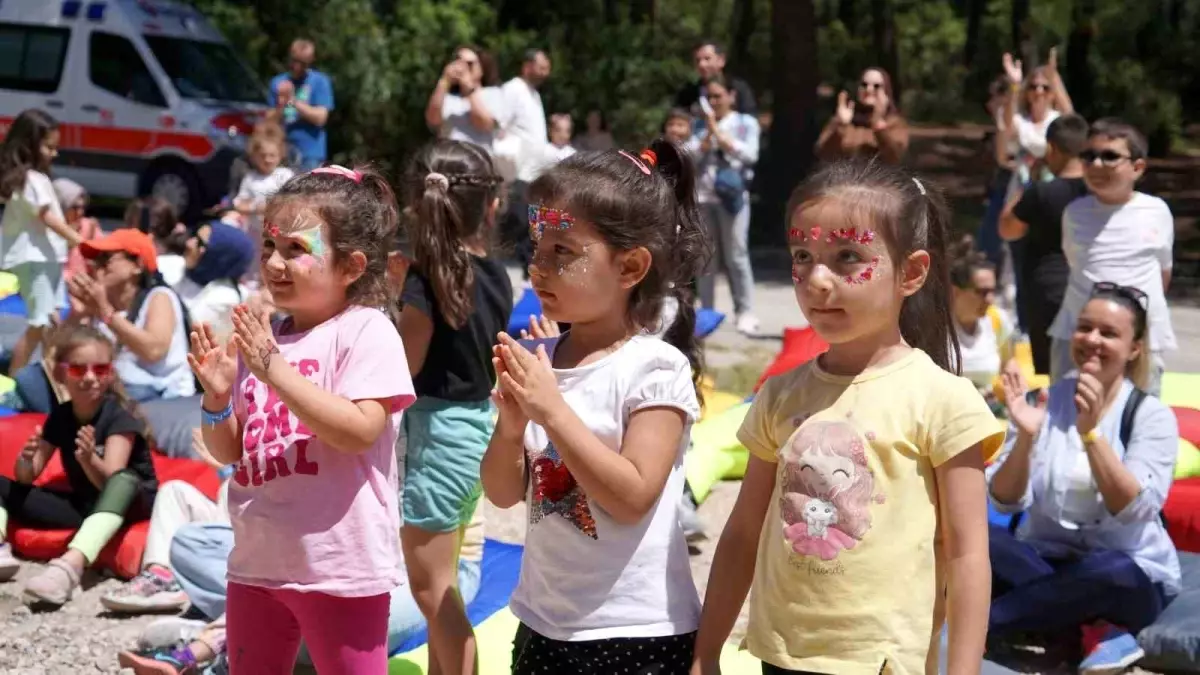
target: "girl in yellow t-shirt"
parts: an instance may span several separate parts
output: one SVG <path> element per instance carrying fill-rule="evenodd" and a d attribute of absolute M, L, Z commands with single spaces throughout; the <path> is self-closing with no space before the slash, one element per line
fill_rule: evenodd
<path fill-rule="evenodd" d="M 746 647 L 763 662 L 763 674 L 798 672 L 855 675 L 937 673 L 940 628 L 949 619 L 949 673 L 978 673 L 984 649 L 990 593 L 984 462 L 1001 444 L 1004 432 L 971 382 L 954 371 L 961 360 L 951 312 L 947 250 L 947 207 L 940 193 L 904 169 L 855 160 L 829 165 L 798 188 L 790 201 L 788 237 L 796 299 L 807 320 L 831 348 L 824 355 L 764 383 L 738 434 L 751 456 L 739 498 L 717 548 L 697 641 L 692 675 L 719 673 L 718 658 L 748 591 L 751 595 Z"/>

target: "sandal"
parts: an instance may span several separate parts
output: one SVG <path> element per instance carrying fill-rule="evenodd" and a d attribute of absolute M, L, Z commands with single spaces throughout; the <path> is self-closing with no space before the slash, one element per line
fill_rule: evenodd
<path fill-rule="evenodd" d="M 55 559 L 40 573 L 27 582 L 24 591 L 24 601 L 28 604 L 44 603 L 57 606 L 65 604 L 70 598 L 73 591 L 80 583 L 80 576 L 71 565 L 60 559 Z"/>

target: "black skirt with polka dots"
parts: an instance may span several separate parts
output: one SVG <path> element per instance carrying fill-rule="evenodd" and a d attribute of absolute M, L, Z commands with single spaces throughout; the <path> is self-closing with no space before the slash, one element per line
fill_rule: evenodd
<path fill-rule="evenodd" d="M 688 675 L 692 662 L 696 632 L 672 636 L 640 638 L 617 638 L 572 642 L 549 639 L 521 623 L 514 639 L 512 675 Z"/>

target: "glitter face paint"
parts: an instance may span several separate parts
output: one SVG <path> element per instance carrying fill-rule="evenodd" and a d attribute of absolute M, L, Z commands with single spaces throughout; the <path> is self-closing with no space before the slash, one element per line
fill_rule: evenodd
<path fill-rule="evenodd" d="M 298 215 L 287 232 L 288 236 L 298 239 L 307 252 L 294 258 L 297 264 L 306 269 L 324 267 L 329 259 L 328 247 L 322 235 L 322 227 L 320 222 L 304 218 Z"/>
<path fill-rule="evenodd" d="M 872 280 L 880 260 L 880 256 L 874 256 L 868 266 L 856 275 L 845 275 L 842 280 L 851 285 L 863 284 Z"/>
<path fill-rule="evenodd" d="M 830 231 L 826 239 L 827 243 L 836 243 L 839 241 L 844 241 L 866 245 L 872 243 L 876 236 L 874 231 L 866 229 L 859 231 L 855 228 L 841 228 Z"/>
<path fill-rule="evenodd" d="M 574 223 L 574 218 L 568 212 L 541 205 L 531 204 L 528 208 L 528 215 L 531 239 L 537 242 L 541 239 L 547 229 L 556 230 L 568 230 Z"/>
<path fill-rule="evenodd" d="M 802 242 L 809 241 L 815 241 L 819 240 L 822 231 L 820 227 L 815 226 L 805 230 L 802 228 L 793 227 L 789 229 L 788 238 L 790 240 Z"/>

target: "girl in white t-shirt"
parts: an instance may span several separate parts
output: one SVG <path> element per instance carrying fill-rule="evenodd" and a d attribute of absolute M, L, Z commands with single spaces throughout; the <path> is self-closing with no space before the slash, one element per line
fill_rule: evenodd
<path fill-rule="evenodd" d="M 510 606 L 521 622 L 514 644 L 513 673 L 686 672 L 690 664 L 700 608 L 678 512 L 684 486 L 683 455 L 699 410 L 696 385 L 700 369 L 693 303 L 685 285 L 700 270 L 707 241 L 695 207 L 692 165 L 675 146 L 661 138 L 637 156 L 623 151 L 580 154 L 564 160 L 539 177 L 530 187 L 530 228 L 535 247 L 530 280 L 548 319 L 572 324 L 562 336 L 520 342 L 501 332 L 495 354 L 499 419 L 482 464 L 483 491 L 495 505 L 506 508 L 525 500 L 530 511 L 521 576 Z M 679 298 L 678 315 L 661 340 L 644 333 L 657 328 L 662 304 L 669 295 Z"/>
<path fill-rule="evenodd" d="M 28 324 L 26 332 L 14 349 L 9 371 L 15 373 L 27 363 L 34 348 L 40 343 L 44 331 L 64 303 L 63 269 L 68 257 L 68 250 L 79 244 L 79 234 L 66 223 L 55 191 L 48 175 L 52 161 L 57 155 L 60 135 L 57 122 L 43 111 L 32 109 L 23 112 L 13 121 L 0 147 L 0 203 L 5 206 L 0 226 L 0 269 L 14 274 L 18 280 L 20 294 L 27 307 Z"/>

